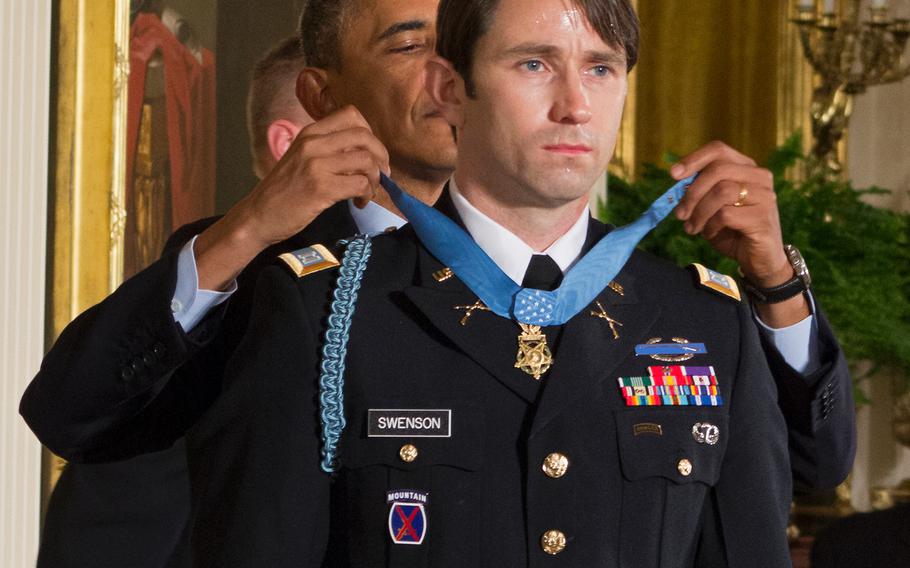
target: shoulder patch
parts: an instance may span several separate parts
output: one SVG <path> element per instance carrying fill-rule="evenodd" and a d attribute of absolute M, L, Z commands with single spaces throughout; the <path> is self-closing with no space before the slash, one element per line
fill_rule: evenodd
<path fill-rule="evenodd" d="M 734 278 L 707 268 L 700 264 L 694 263 L 689 266 L 694 268 L 697 273 L 698 280 L 700 285 L 713 291 L 733 299 L 737 301 L 741 301 L 741 294 L 737 283 Z"/>
<path fill-rule="evenodd" d="M 310 247 L 303 248 L 292 252 L 282 254 L 278 257 L 287 264 L 298 277 L 302 277 L 317 272 L 339 266 L 339 262 L 331 252 L 324 246 L 319 243 Z"/>

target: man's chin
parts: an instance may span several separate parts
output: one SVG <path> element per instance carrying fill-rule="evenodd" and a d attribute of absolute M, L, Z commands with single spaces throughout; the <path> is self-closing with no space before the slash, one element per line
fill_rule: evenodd
<path fill-rule="evenodd" d="M 591 189 L 601 175 L 594 175 L 589 171 L 564 170 L 560 171 L 553 170 L 542 171 L 536 176 L 531 177 L 526 174 L 525 178 L 532 187 L 536 187 L 536 193 L 542 196 L 554 206 L 560 206 L 588 195 Z"/>

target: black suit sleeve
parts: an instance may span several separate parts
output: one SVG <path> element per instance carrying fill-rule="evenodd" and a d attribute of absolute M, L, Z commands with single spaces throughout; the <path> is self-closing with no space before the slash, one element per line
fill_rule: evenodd
<path fill-rule="evenodd" d="M 778 388 L 779 404 L 787 423 L 791 464 L 795 487 L 802 491 L 835 487 L 845 479 L 851 470 L 856 450 L 856 429 L 852 382 L 844 355 L 824 314 L 817 308 L 816 315 L 821 345 L 822 366 L 808 377 L 796 372 L 783 358 L 773 345 L 762 336 L 764 351 Z"/>
<path fill-rule="evenodd" d="M 330 476 L 320 469 L 317 387 L 319 317 L 309 318 L 295 278 L 278 266 L 263 270 L 257 284 L 248 331 L 227 366 L 224 391 L 208 414 L 193 429 L 187 438 L 194 510 L 193 555 L 197 566 L 270 567 L 320 566 L 328 537 Z"/>
<path fill-rule="evenodd" d="M 170 308 L 177 277 L 177 258 L 183 244 L 214 221 L 204 220 L 183 228 L 172 236 L 161 259 L 127 281 L 103 301 L 83 313 L 67 326 L 44 359 L 38 373 L 26 390 L 20 404 L 20 412 L 42 443 L 59 455 L 71 461 L 109 461 L 168 447 L 186 430 L 212 396 L 211 386 L 202 381 L 171 381 L 172 376 L 191 369 L 180 370 L 215 336 L 224 312 L 224 305 L 214 309 L 189 335 L 176 323 Z"/>

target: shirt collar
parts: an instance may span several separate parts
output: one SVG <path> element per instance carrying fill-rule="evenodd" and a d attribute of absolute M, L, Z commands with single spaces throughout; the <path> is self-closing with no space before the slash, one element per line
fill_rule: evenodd
<path fill-rule="evenodd" d="M 354 205 L 352 200 L 348 200 L 349 210 L 360 233 L 373 236 L 384 232 L 391 228 L 398 229 L 408 222 L 403 218 L 392 212 L 375 202 L 369 201 L 365 207 L 361 209 Z"/>
<path fill-rule="evenodd" d="M 530 260 L 535 251 L 517 236 L 474 207 L 459 191 L 453 177 L 449 179 L 448 189 L 454 206 L 468 231 L 478 245 L 516 284 L 521 285 Z M 565 274 L 580 257 L 587 235 L 590 212 L 587 206 L 572 227 L 541 254 L 548 254 Z"/>

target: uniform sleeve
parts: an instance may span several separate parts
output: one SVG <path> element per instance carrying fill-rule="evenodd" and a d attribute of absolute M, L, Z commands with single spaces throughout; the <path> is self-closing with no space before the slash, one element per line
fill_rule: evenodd
<path fill-rule="evenodd" d="M 792 472 L 796 489 L 801 490 L 833 488 L 843 481 L 851 470 L 856 450 L 856 428 L 852 381 L 845 357 L 823 311 L 818 306 L 816 312 L 821 359 L 819 369 L 807 376 L 801 375 L 786 363 L 774 347 L 765 343 L 765 352 L 779 395 L 779 404 L 787 423 Z"/>
<path fill-rule="evenodd" d="M 720 477 L 713 491 L 715 521 L 720 530 L 720 539 L 724 544 L 729 565 L 739 567 L 790 566 L 790 561 L 786 537 L 789 507 L 792 495 L 785 423 L 776 402 L 777 394 L 760 345 L 757 331 L 746 306 L 740 305 L 738 310 L 740 323 L 740 354 L 737 372 L 730 397 L 728 439 Z"/>
<path fill-rule="evenodd" d="M 20 413 L 42 443 L 59 455 L 71 461 L 113 461 L 141 453 L 166 448 L 178 439 L 202 410 L 199 404 L 210 397 L 209 385 L 171 380 L 181 375 L 178 371 L 212 340 L 220 325 L 223 309 L 217 309 L 187 335 L 175 320 L 171 308 L 176 281 L 178 249 L 189 235 L 178 232 L 171 239 L 163 257 L 127 281 L 108 297 L 79 316 L 65 328 L 42 362 L 38 373 L 27 387 L 20 404 Z"/>
<path fill-rule="evenodd" d="M 319 468 L 320 447 L 317 396 L 319 333 L 318 317 L 308 319 L 296 279 L 278 267 L 265 268 L 258 281 L 248 330 L 227 366 L 224 391 L 209 413 L 188 435 L 188 453 L 196 514 L 194 529 L 194 558 L 199 566 L 272 567 L 320 566 L 325 549 L 329 523 L 328 497 L 330 477 Z"/>

